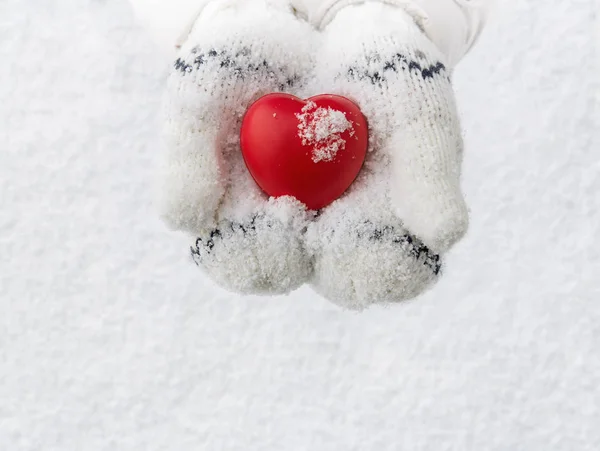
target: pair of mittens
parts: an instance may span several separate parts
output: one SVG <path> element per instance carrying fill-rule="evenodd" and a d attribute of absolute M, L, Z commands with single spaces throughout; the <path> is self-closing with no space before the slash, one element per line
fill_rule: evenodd
<path fill-rule="evenodd" d="M 397 302 L 415 297 L 432 285 L 441 274 L 442 256 L 467 232 L 468 212 L 459 186 L 463 145 L 447 59 L 424 32 L 417 19 L 405 8 L 378 2 L 351 4 L 336 11 L 319 30 L 284 3 L 253 0 L 215 2 L 200 14 L 180 48 L 169 80 L 165 101 L 165 131 L 168 149 L 165 165 L 162 216 L 171 227 L 195 236 L 192 252 L 195 261 L 218 285 L 240 294 L 286 294 L 307 283 L 326 298 L 347 308 L 360 309 L 375 303 Z M 290 197 L 270 198 L 258 188 L 245 166 L 239 147 L 240 126 L 245 112 L 254 101 L 271 92 L 285 92 L 304 98 L 319 94 L 341 94 L 358 104 L 369 122 L 370 138 L 368 155 L 359 177 L 341 198 L 318 212 L 308 211 L 302 203 Z"/>

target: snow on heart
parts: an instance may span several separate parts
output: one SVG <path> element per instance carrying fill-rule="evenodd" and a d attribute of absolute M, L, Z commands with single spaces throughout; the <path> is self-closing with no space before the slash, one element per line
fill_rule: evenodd
<path fill-rule="evenodd" d="M 309 101 L 296 116 L 299 121 L 298 130 L 298 135 L 302 140 L 303 145 L 313 147 L 312 161 L 316 163 L 323 161 L 328 162 L 334 160 L 338 152 L 346 147 L 346 141 L 341 135 L 347 131 L 350 131 L 350 136 L 354 136 L 355 133 L 353 123 L 347 119 L 345 113 L 331 108 L 318 107 L 315 102 Z"/>

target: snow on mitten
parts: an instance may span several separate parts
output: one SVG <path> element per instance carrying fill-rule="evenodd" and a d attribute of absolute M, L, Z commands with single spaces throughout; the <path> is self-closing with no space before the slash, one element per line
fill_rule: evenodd
<path fill-rule="evenodd" d="M 183 40 L 168 82 L 166 101 L 166 131 L 168 150 L 164 188 L 163 217 L 173 229 L 185 231 L 197 237 L 192 252 L 195 261 L 215 281 L 226 289 L 243 294 L 286 294 L 308 281 L 312 266 L 302 243 L 308 216 L 303 205 L 291 198 L 270 199 L 258 187 L 247 170 L 239 146 L 240 128 L 244 113 L 255 100 L 271 92 L 297 92 L 314 65 L 310 55 L 312 30 L 307 23 L 298 19 L 291 8 L 263 0 L 215 0 L 208 4 L 194 22 L 188 35 Z"/>
<path fill-rule="evenodd" d="M 308 242 L 315 258 L 314 288 L 325 297 L 346 307 L 360 309 L 374 303 L 396 302 L 412 298 L 422 293 L 436 281 L 441 271 L 442 257 L 466 232 L 468 223 L 467 207 L 461 193 L 460 180 L 463 145 L 450 77 L 450 68 L 444 55 L 419 26 L 419 18 L 412 9 L 378 2 L 367 2 L 330 11 L 329 23 L 324 27 L 323 45 L 317 58 L 317 89 L 345 96 L 356 102 L 368 119 L 370 130 L 370 150 L 361 175 L 344 197 L 325 209 L 308 230 Z"/>

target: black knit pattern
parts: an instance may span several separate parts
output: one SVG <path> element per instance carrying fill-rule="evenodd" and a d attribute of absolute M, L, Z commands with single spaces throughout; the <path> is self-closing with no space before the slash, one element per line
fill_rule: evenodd
<path fill-rule="evenodd" d="M 208 255 L 211 254 L 215 246 L 215 242 L 224 238 L 223 232 L 221 228 L 218 228 L 211 231 L 207 237 L 203 238 L 198 237 L 196 240 L 195 245 L 191 247 L 191 255 L 197 265 L 201 264 L 202 254 L 204 253 Z M 251 232 L 256 232 L 256 222 L 259 216 L 255 214 L 249 223 L 244 224 L 232 222 L 229 222 L 227 227 L 231 233 L 241 232 L 245 237 Z M 268 222 L 266 227 L 272 227 Z"/>
<path fill-rule="evenodd" d="M 367 220 L 363 223 L 365 227 L 358 230 L 356 235 L 360 238 L 366 238 L 370 241 L 379 241 L 390 240 L 394 243 L 407 248 L 411 256 L 417 260 L 423 259 L 423 264 L 431 269 L 436 276 L 441 272 L 442 266 L 440 256 L 432 251 L 417 238 L 410 234 L 403 232 L 398 232 L 395 227 L 387 225 L 379 227 L 372 222 Z"/>
<path fill-rule="evenodd" d="M 358 238 L 365 238 L 372 242 L 377 241 L 391 240 L 394 243 L 408 250 L 411 256 L 418 261 L 423 261 L 424 265 L 430 268 L 434 275 L 439 275 L 442 268 L 441 259 L 439 255 L 434 253 L 417 238 L 412 235 L 405 233 L 399 233 L 394 226 L 386 226 L 378 227 L 370 221 L 364 221 L 364 227 L 359 229 L 356 233 Z M 218 228 L 211 231 L 209 235 L 203 238 L 197 238 L 195 244 L 190 249 L 193 260 L 199 266 L 204 255 L 210 255 L 215 247 L 216 242 L 224 238 L 224 230 Z M 232 233 L 241 232 L 246 236 L 252 232 L 256 233 L 256 221 L 259 217 L 255 215 L 249 223 L 244 224 L 229 222 L 227 227 Z"/>
<path fill-rule="evenodd" d="M 290 73 L 289 69 L 285 67 L 275 67 L 269 64 L 267 60 L 253 55 L 252 50 L 248 47 L 244 47 L 234 53 L 227 50 L 221 50 L 211 49 L 207 51 L 203 51 L 196 47 L 191 50 L 190 55 L 186 58 L 179 57 L 174 64 L 175 69 L 184 76 L 191 74 L 195 71 L 200 71 L 211 64 L 211 71 L 215 64 L 233 78 L 239 80 L 245 80 L 247 77 L 259 74 L 266 79 L 270 78 L 278 81 L 278 88 L 282 91 L 297 86 L 302 78 L 297 74 Z"/>
<path fill-rule="evenodd" d="M 424 62 L 420 62 L 402 53 L 399 52 L 384 58 L 378 53 L 373 53 L 366 56 L 366 63 L 358 63 L 348 68 L 345 74 L 341 73 L 338 77 L 344 76 L 352 80 L 367 81 L 374 85 L 381 85 L 387 82 L 390 74 L 397 74 L 402 71 L 407 71 L 412 72 L 426 80 L 441 76 L 445 77 L 449 82 L 449 76 L 445 65 L 441 62 L 428 63 Z M 422 52 L 417 52 L 417 54 L 422 54 Z"/>

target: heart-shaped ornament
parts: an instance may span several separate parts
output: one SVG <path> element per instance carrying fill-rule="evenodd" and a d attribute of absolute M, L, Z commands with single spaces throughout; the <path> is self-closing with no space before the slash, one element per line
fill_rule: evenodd
<path fill-rule="evenodd" d="M 368 146 L 368 124 L 359 107 L 347 98 L 334 95 L 320 95 L 304 100 L 289 94 L 275 93 L 264 96 L 250 106 L 244 117 L 241 130 L 241 149 L 247 167 L 258 186 L 271 197 L 292 196 L 302 202 L 312 211 L 323 208 L 342 196 L 358 176 L 365 160 Z"/>

